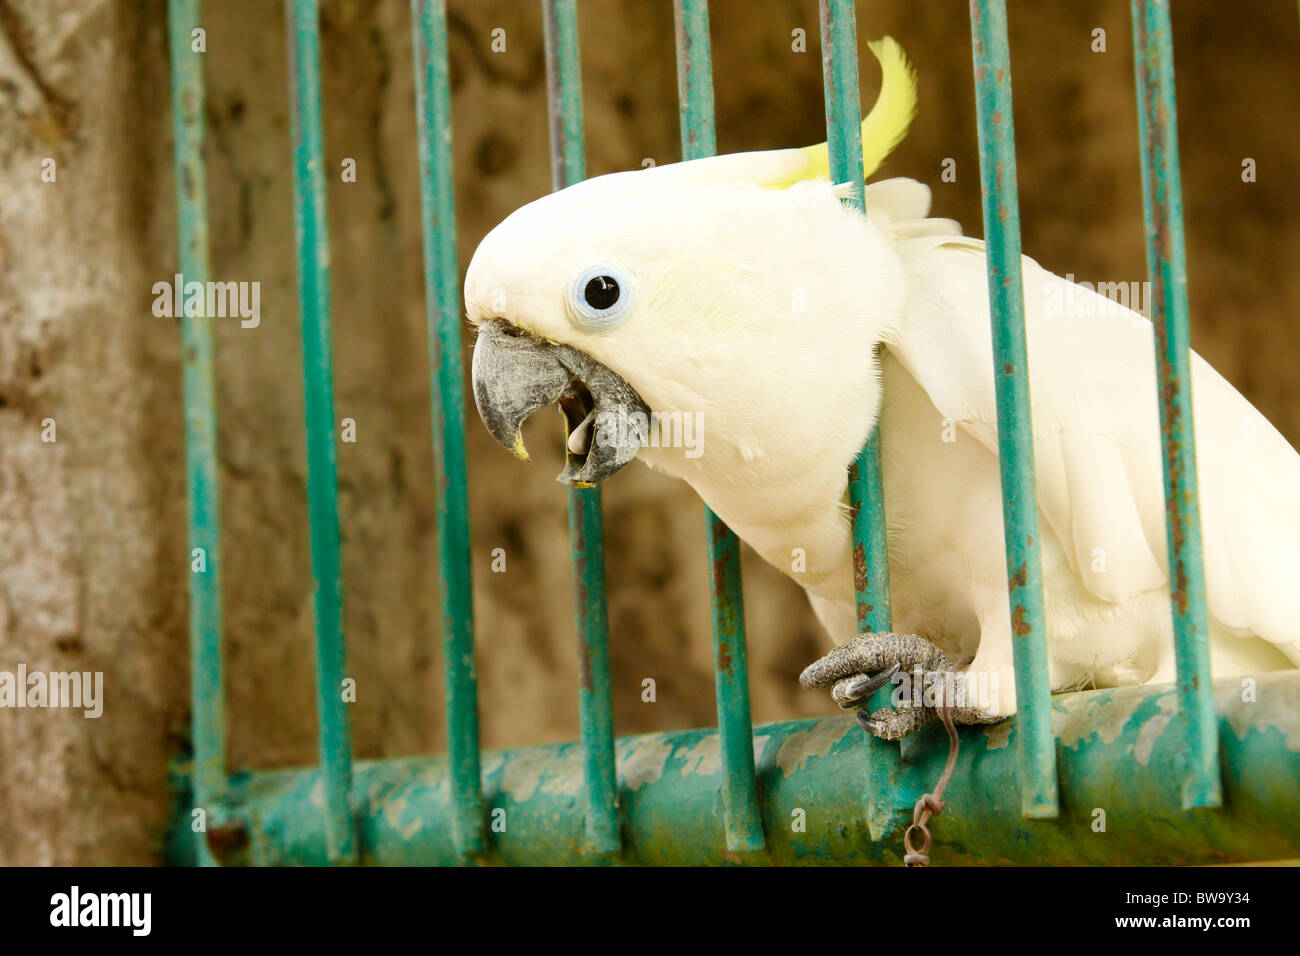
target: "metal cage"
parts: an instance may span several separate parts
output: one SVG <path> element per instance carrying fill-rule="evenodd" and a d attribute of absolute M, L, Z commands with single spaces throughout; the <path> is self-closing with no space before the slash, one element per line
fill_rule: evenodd
<path fill-rule="evenodd" d="M 171 861 L 232 864 L 898 863 L 900 832 L 945 759 L 932 735 L 902 748 L 864 736 L 850 717 L 751 726 L 738 538 L 714 514 L 706 514 L 719 727 L 615 740 L 611 704 L 600 489 L 568 492 L 580 668 L 580 741 L 483 755 L 478 735 L 461 355 L 462 311 L 456 250 L 445 0 L 412 0 L 429 352 L 438 492 L 440 590 L 449 754 L 352 764 L 347 707 L 339 691 L 344 674 L 320 69 L 318 0 L 286 0 L 308 468 L 308 506 L 314 579 L 320 761 L 316 767 L 229 774 L 225 760 L 214 348 L 210 322 L 200 315 L 182 317 L 190 546 L 207 557 L 189 585 L 194 748 L 168 847 Z M 1284 704 L 1300 691 L 1295 671 L 1262 677 L 1258 703 L 1245 703 L 1234 685 L 1212 686 L 1193 439 L 1186 288 L 1169 0 L 1131 0 L 1149 265 L 1153 300 L 1178 680 L 1175 687 L 1144 686 L 1050 696 L 1025 340 L 1011 81 L 1005 0 L 970 0 L 1006 541 L 1019 714 L 998 726 L 968 729 L 938 835 L 945 860 L 957 862 L 1162 863 L 1276 858 L 1300 854 L 1300 728 Z M 200 0 L 168 0 L 180 261 L 185 276 L 208 279 L 202 58 L 190 50 L 191 31 L 200 25 Z M 834 180 L 857 186 L 851 202 L 861 208 L 863 180 L 855 9 L 852 0 L 821 0 L 821 36 L 830 163 Z M 575 0 L 543 0 L 554 188 L 584 179 L 582 105 Z M 890 630 L 889 584 L 878 442 L 872 437 L 850 474 L 858 616 L 863 630 Z M 707 0 L 675 0 L 682 158 L 709 156 L 716 147 Z M 1112 824 L 1103 839 L 1092 831 L 1094 809 L 1104 807 Z"/>

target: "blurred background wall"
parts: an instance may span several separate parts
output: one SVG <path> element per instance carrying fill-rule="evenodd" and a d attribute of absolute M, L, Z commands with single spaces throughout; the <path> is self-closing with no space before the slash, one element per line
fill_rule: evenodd
<path fill-rule="evenodd" d="M 151 314 L 153 282 L 169 281 L 177 266 L 164 0 L 0 0 L 0 669 L 105 671 L 105 715 L 96 721 L 61 711 L 0 711 L 0 863 L 155 862 L 170 801 L 167 762 L 188 745 L 187 557 L 178 326 Z M 431 441 L 409 12 L 404 0 L 324 0 L 322 17 L 337 414 L 357 421 L 357 442 L 338 446 L 349 672 L 358 682 L 352 734 L 359 759 L 431 752 L 444 748 Z M 208 153 L 213 279 L 261 282 L 262 323 L 256 330 L 217 320 L 230 766 L 261 767 L 314 761 L 313 653 L 283 11 L 273 0 L 206 2 Z M 1300 31 L 1294 0 L 1178 0 L 1174 18 L 1194 344 L 1294 442 L 1300 431 L 1294 384 L 1300 365 L 1297 187 Z M 1128 3 L 1009 0 L 1024 248 L 1047 268 L 1094 282 L 1146 279 Z M 482 733 L 490 748 L 576 737 L 576 664 L 560 441 L 551 414 L 531 426 L 535 465 L 521 465 L 491 442 L 470 407 L 468 429 Z M 620 734 L 711 724 L 714 717 L 702 505 L 686 487 L 634 465 L 605 486 L 616 723 Z M 449 0 L 459 252 L 464 264 L 482 235 L 511 210 L 549 190 L 541 20 L 536 0 Z M 879 78 L 864 41 L 888 32 L 899 39 L 920 71 L 920 109 L 913 132 L 878 175 L 909 175 L 934 187 L 936 212 L 981 233 L 968 11 L 961 0 L 862 0 L 863 103 L 873 101 Z M 719 151 L 803 145 L 824 139 L 816 0 L 712 0 Z M 679 158 L 671 0 L 580 0 L 588 170 L 593 175 Z M 797 587 L 747 553 L 745 576 L 755 720 L 826 714 L 829 700 L 797 689 L 797 672 L 827 646 Z M 657 680 L 657 702 L 640 701 L 642 678 Z M 492 549 L 505 548 L 507 572 L 490 573 Z M 56 419 L 57 442 L 41 442 L 43 419 Z M 340 181 L 343 159 L 356 160 L 357 182 Z M 56 160 L 57 181 L 41 182 L 43 159 Z M 1244 159 L 1254 159 L 1258 181 L 1242 182 Z M 955 182 L 940 181 L 945 159 L 955 160 Z M 505 52 L 491 50 L 496 28 L 505 30 Z"/>

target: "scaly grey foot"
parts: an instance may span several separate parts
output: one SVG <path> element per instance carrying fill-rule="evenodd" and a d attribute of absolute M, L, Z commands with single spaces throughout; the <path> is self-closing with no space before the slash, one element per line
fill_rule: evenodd
<path fill-rule="evenodd" d="M 799 679 L 805 688 L 831 687 L 831 696 L 842 709 L 858 709 L 857 718 L 862 727 L 873 735 L 886 740 L 898 740 L 918 730 L 937 716 L 936 706 L 948 701 L 953 721 L 958 724 L 989 723 L 998 720 L 980 710 L 978 701 L 965 699 L 965 683 L 956 677 L 956 669 L 945 653 L 927 639 L 915 634 L 864 633 L 837 647 L 805 669 Z M 876 691 L 889 684 L 896 684 L 892 706 L 869 714 L 861 709 Z"/>

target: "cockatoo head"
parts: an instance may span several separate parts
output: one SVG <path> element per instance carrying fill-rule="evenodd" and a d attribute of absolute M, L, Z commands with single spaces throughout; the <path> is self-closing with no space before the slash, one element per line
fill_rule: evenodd
<path fill-rule="evenodd" d="M 473 362 L 473 388 L 480 415 L 493 437 L 526 460 L 520 425 L 539 409 L 558 403 L 567 425 L 566 466 L 558 480 L 582 487 L 615 474 L 645 446 L 656 417 L 699 415 L 713 466 L 750 461 L 788 444 L 814 444 L 849 418 L 861 425 L 852 441 L 861 442 L 875 412 L 868 396 L 876 394 L 871 351 L 901 309 L 902 270 L 886 236 L 840 202 L 845 191 L 827 181 L 825 147 L 727 155 L 589 179 L 522 207 L 493 229 L 476 250 L 464 281 L 468 318 L 479 329 Z M 905 132 L 914 101 L 911 73 L 896 46 L 872 45 L 886 70 L 882 95 L 863 127 L 880 160 Z M 878 130 L 882 105 L 890 115 L 888 136 Z"/>

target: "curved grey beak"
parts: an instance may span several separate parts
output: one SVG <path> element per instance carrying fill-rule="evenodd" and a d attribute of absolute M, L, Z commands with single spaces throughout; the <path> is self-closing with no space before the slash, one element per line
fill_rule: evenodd
<path fill-rule="evenodd" d="M 489 319 L 480 325 L 472 362 L 472 381 L 476 405 L 484 424 L 496 440 L 522 460 L 529 460 L 521 435 L 521 425 L 534 412 L 558 402 L 566 424 L 566 467 L 557 480 L 578 487 L 590 487 L 613 475 L 632 460 L 647 440 L 650 415 L 648 406 L 624 379 L 586 354 L 570 346 L 548 342 L 501 319 Z"/>

